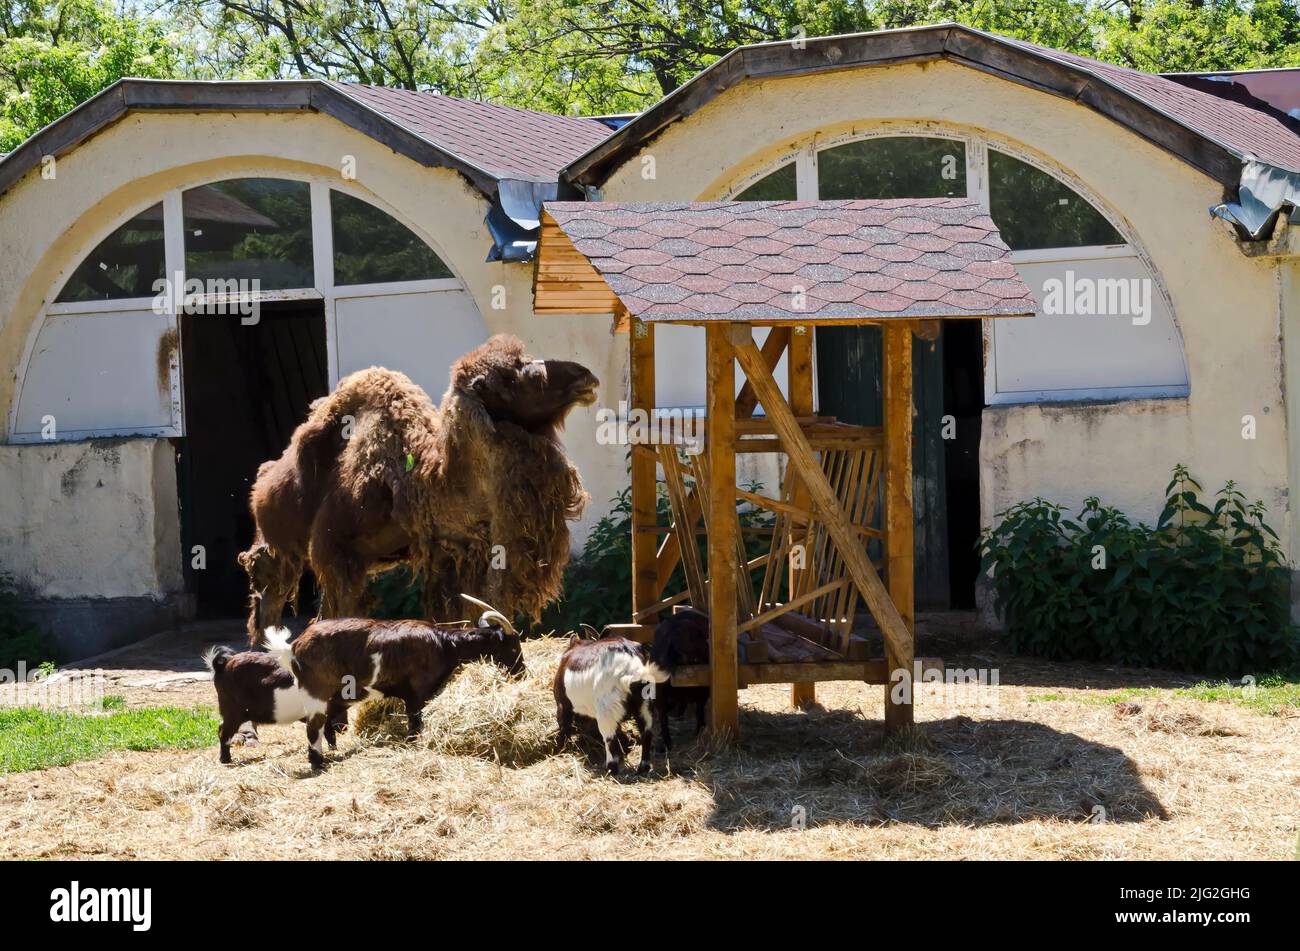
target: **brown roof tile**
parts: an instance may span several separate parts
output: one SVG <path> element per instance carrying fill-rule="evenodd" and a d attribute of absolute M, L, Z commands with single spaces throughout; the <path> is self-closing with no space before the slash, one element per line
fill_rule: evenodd
<path fill-rule="evenodd" d="M 648 320 L 680 320 L 869 319 L 883 317 L 964 317 L 1032 314 L 1037 306 L 1015 269 L 992 221 L 976 202 L 968 199 L 895 199 L 884 201 L 654 203 L 548 202 L 544 208 L 636 317 Z"/>
<path fill-rule="evenodd" d="M 499 178 L 555 180 L 561 168 L 612 134 L 608 125 L 593 119 L 564 116 L 442 95 L 433 92 L 335 82 L 329 84 L 420 137 Z"/>

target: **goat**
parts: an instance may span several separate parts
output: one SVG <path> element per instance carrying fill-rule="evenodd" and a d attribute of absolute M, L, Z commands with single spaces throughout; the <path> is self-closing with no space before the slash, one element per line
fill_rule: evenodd
<path fill-rule="evenodd" d="M 307 715 L 307 698 L 290 673 L 272 656 L 263 652 L 248 651 L 237 653 L 227 647 L 217 645 L 203 654 L 204 662 L 212 672 L 221 720 L 219 729 L 220 763 L 231 763 L 230 745 L 235 735 L 242 732 L 251 739 L 246 742 L 257 742 L 253 726 L 259 724 L 287 724 L 304 720 Z M 330 747 L 335 748 L 337 724 L 332 720 L 325 725 L 324 736 Z"/>
<path fill-rule="evenodd" d="M 558 724 L 557 747 L 562 747 L 572 734 L 574 714 L 596 720 L 604 744 L 607 770 L 612 774 L 617 773 L 624 754 L 620 743 L 616 754 L 611 744 L 616 740 L 619 725 L 627 718 L 639 720 L 642 752 L 637 774 L 645 774 L 650 768 L 654 713 L 643 692 L 646 685 L 663 683 L 670 676 L 650 660 L 646 647 L 625 637 L 611 636 L 593 641 L 583 641 L 575 633 L 559 663 L 553 685 Z"/>
<path fill-rule="evenodd" d="M 708 616 L 697 609 L 684 609 L 672 615 L 657 626 L 654 633 L 651 658 L 656 665 L 671 674 L 681 665 L 708 665 L 710 656 L 710 632 Z M 678 687 L 669 682 L 655 691 L 655 709 L 659 719 L 661 732 L 660 746 L 665 752 L 671 749 L 669 710 L 675 707 L 679 715 L 683 714 L 687 704 L 694 702 L 696 719 L 696 737 L 704 729 L 704 711 L 710 695 L 709 686 Z"/>
<path fill-rule="evenodd" d="M 314 622 L 290 645 L 285 628 L 267 628 L 267 648 L 305 694 L 309 764 L 316 770 L 325 764 L 322 737 L 330 719 L 357 701 L 392 696 L 403 700 L 408 716 L 407 738 L 414 738 L 422 729 L 422 707 L 442 689 L 455 671 L 466 662 L 488 658 L 517 677 L 525 671 L 520 637 L 506 617 L 482 602 L 462 594 L 465 599 L 485 609 L 475 628 L 453 628 L 419 620 L 328 619 Z"/>

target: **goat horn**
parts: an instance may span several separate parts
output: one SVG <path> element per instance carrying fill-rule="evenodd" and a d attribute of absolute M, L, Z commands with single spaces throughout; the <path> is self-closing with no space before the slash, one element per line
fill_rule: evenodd
<path fill-rule="evenodd" d="M 593 638 L 599 640 L 600 636 L 599 632 L 591 625 L 584 622 L 580 622 L 580 626 L 590 632 Z"/>
<path fill-rule="evenodd" d="M 480 618 L 480 622 L 484 620 L 493 618 L 497 619 L 501 622 L 501 626 L 511 635 L 516 635 L 517 633 L 509 620 L 500 612 L 485 602 L 467 594 L 462 593 L 461 597 L 467 601 L 483 609 L 485 613 Z"/>

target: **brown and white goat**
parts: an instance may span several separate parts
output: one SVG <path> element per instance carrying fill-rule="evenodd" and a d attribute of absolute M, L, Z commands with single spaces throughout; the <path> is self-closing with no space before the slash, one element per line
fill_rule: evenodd
<path fill-rule="evenodd" d="M 671 674 L 681 665 L 708 665 L 710 655 L 710 632 L 708 615 L 691 607 L 674 613 L 655 628 L 650 657 L 657 666 Z M 678 716 L 683 714 L 687 703 L 695 703 L 696 736 L 702 731 L 705 723 L 704 711 L 710 695 L 710 688 L 706 686 L 679 687 L 668 682 L 655 691 L 655 709 L 661 733 L 660 745 L 665 751 L 671 749 L 670 709 L 675 709 Z"/>
<path fill-rule="evenodd" d="M 314 622 L 290 645 L 285 628 L 269 628 L 266 633 L 267 649 L 292 676 L 295 683 L 304 691 L 307 716 L 308 757 L 313 769 L 324 765 L 325 728 L 337 713 L 362 700 L 396 696 L 404 702 L 408 719 L 408 738 L 414 738 L 422 728 L 422 707 L 439 692 L 462 663 L 489 659 L 515 676 L 525 672 L 520 637 L 506 617 L 478 600 L 463 595 L 466 599 L 486 609 L 475 628 L 458 628 L 417 620 L 328 619 Z"/>
<path fill-rule="evenodd" d="M 618 728 L 626 718 L 639 719 L 642 756 L 637 772 L 644 775 L 650 768 L 654 713 L 645 688 L 665 682 L 670 675 L 651 661 L 645 646 L 624 637 L 614 636 L 584 641 L 574 635 L 558 666 L 553 686 L 558 722 L 557 746 L 563 746 L 571 734 L 575 715 L 595 719 L 604 743 L 607 770 L 612 774 L 618 772 L 624 750 L 617 741 Z"/>
<path fill-rule="evenodd" d="M 220 763 L 231 763 L 231 740 L 240 732 L 256 743 L 255 724 L 287 724 L 304 720 L 307 715 L 307 697 L 290 673 L 269 653 L 249 651 L 237 653 L 226 646 L 210 648 L 203 656 L 204 662 L 212 672 L 221 720 L 219 729 Z M 331 719 L 322 730 L 331 749 L 335 746 L 337 723 Z M 346 710 L 342 721 L 346 725 Z"/>

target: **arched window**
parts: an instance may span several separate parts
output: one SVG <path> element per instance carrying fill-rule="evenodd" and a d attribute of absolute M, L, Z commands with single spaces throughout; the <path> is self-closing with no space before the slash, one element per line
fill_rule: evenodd
<path fill-rule="evenodd" d="M 868 199 L 962 197 L 967 194 L 965 143 L 961 140 L 935 137 L 902 135 L 869 138 L 826 149 L 818 154 L 818 194 L 821 199 Z"/>
<path fill-rule="evenodd" d="M 1065 182 L 1041 168 L 991 146 L 987 149 L 990 214 L 1013 253 L 1013 262 L 1040 302 L 1039 312 L 1030 320 L 992 321 L 985 396 L 992 403 L 1172 396 L 1187 393 L 1188 378 L 1180 340 L 1171 311 L 1148 265 L 1101 210 Z"/>
<path fill-rule="evenodd" d="M 797 196 L 796 173 L 796 165 L 792 162 L 779 168 L 753 184 L 735 196 L 735 200 L 772 201 L 795 200 Z"/>
<path fill-rule="evenodd" d="M 130 219 L 99 244 L 81 263 L 67 281 L 55 301 L 61 303 L 82 302 L 151 297 L 155 292 L 154 283 L 165 276 L 163 204 L 159 202 Z"/>
<path fill-rule="evenodd" d="M 261 290 L 283 290 L 314 287 L 310 183 L 280 179 L 248 178 L 211 183 L 183 192 L 186 278 L 221 281 L 237 280 L 258 281 Z"/>
<path fill-rule="evenodd" d="M 20 442 L 134 435 L 183 436 L 188 383 L 181 376 L 182 350 L 191 351 L 180 315 L 229 316 L 245 304 L 274 305 L 278 313 L 313 314 L 323 328 L 329 386 L 353 370 L 380 364 L 406 373 L 436 399 L 447 386 L 449 365 L 488 337 L 476 304 L 444 260 L 424 239 L 378 206 L 336 188 L 329 181 L 246 176 L 168 192 L 162 200 L 120 224 L 79 263 L 42 316 L 21 378 L 12 416 L 11 439 Z M 222 326 L 241 328 L 242 317 Z"/>
<path fill-rule="evenodd" d="M 353 285 L 452 278 L 452 272 L 430 247 L 409 229 L 380 209 L 366 202 L 336 190 L 330 190 L 331 220 L 334 248 L 334 277 L 336 285 Z"/>
<path fill-rule="evenodd" d="M 995 149 L 988 151 L 989 163 L 989 201 L 990 213 L 1008 246 L 1015 251 L 1051 248 L 1068 248 L 1126 244 L 1125 240 L 1114 227 L 1093 205 L 1062 182 L 1043 171 Z"/>

